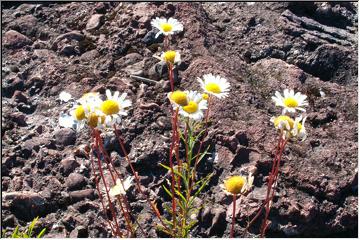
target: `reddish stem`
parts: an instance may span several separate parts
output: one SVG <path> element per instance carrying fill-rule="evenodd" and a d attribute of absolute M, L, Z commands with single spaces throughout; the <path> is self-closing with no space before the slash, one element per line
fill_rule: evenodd
<path fill-rule="evenodd" d="M 176 216 L 175 214 L 176 210 L 175 191 L 175 175 L 174 173 L 172 157 L 174 148 L 175 140 L 174 131 L 175 133 L 174 127 L 175 123 L 174 122 L 174 116 L 172 125 L 173 127 L 172 138 L 171 147 L 170 145 L 169 161 L 171 172 L 171 183 L 172 201 L 172 213 L 173 227 L 175 232 L 176 226 Z"/>
<path fill-rule="evenodd" d="M 122 139 L 120 135 L 117 130 L 115 123 L 114 125 L 115 135 L 116 135 L 118 140 L 120 144 L 120 146 L 130 167 L 135 179 L 137 189 L 146 199 L 148 203 L 161 223 L 166 230 L 169 231 L 170 231 L 165 224 L 161 218 L 160 214 L 158 210 L 150 200 L 149 198 L 144 192 L 141 188 L 141 186 L 139 178 L 129 158 Z"/>
<path fill-rule="evenodd" d="M 105 188 L 107 197 L 112 215 L 115 221 L 116 228 L 119 235 L 123 235 L 120 233 L 120 229 L 117 220 L 116 213 L 114 209 L 113 205 L 110 198 L 109 191 L 107 184 L 105 180 L 105 177 L 103 173 L 101 165 L 101 161 L 99 147 L 99 139 L 100 135 L 98 131 L 95 128 L 95 146 L 98 151 L 97 150 L 98 164 L 99 172 Z"/>
<path fill-rule="evenodd" d="M 232 219 L 232 223 L 230 235 L 230 238 L 234 238 L 234 231 L 235 219 L 236 199 L 236 194 L 233 194 L 233 206 Z"/>
<path fill-rule="evenodd" d="M 175 113 L 174 126 L 175 132 L 174 130 L 175 136 L 174 135 L 175 144 L 174 142 L 175 147 L 174 150 L 175 154 L 175 158 L 178 164 L 178 171 L 181 172 L 182 172 L 182 160 L 180 159 L 179 152 L 179 147 L 180 137 L 178 132 L 178 128 L 177 124 L 178 120 L 178 116 L 179 108 L 177 108 Z M 178 191 L 180 192 L 181 190 L 181 180 L 179 176 L 177 178 Z"/>
<path fill-rule="evenodd" d="M 107 153 L 104 147 L 101 138 L 99 130 L 98 132 L 98 136 L 100 149 L 102 154 L 108 161 L 105 161 L 109 172 L 110 172 L 113 181 L 113 185 L 116 185 L 116 179 L 113 173 L 113 171 L 114 170 L 117 175 L 117 177 L 120 181 L 123 188 L 124 190 L 125 188 L 122 179 L 122 178 L 118 172 L 117 172 L 112 160 L 108 154 Z M 120 209 L 122 212 L 124 216 L 125 220 L 127 224 L 127 228 L 128 232 L 131 232 L 131 234 L 134 234 L 133 228 L 132 227 L 131 220 L 129 212 L 130 212 L 128 208 L 129 206 L 127 203 L 126 196 L 121 197 L 119 196 L 118 195 L 119 206 L 120 204 Z M 112 168 L 113 166 L 113 170 L 112 170 L 109 164 L 110 161 Z M 122 201 L 124 201 L 125 209 L 123 206 Z"/>
<path fill-rule="evenodd" d="M 114 171 L 116 174 L 118 179 L 119 179 L 124 190 L 125 188 L 123 181 L 123 178 L 120 173 L 117 172 L 114 164 L 112 158 L 108 155 L 102 142 L 100 140 L 99 145 L 102 153 L 108 161 L 106 161 L 107 167 L 109 172 L 110 172 L 113 182 L 114 185 L 116 185 L 116 180 L 113 174 L 110 166 L 109 161 Z M 128 229 L 133 235 L 134 233 L 131 222 L 130 212 L 131 212 L 129 203 L 128 202 L 126 195 L 125 195 L 120 198 L 118 198 L 121 210 L 123 212 L 125 219 L 127 223 Z M 144 234 L 144 231 L 139 224 L 140 231 L 141 230 Z M 123 208 L 122 201 L 124 202 L 125 208 Z M 100 139 L 100 135 L 99 133 L 99 137 Z"/>
<path fill-rule="evenodd" d="M 113 206 L 109 193 L 109 189 L 106 182 L 105 177 L 102 170 L 100 154 L 99 147 L 100 138 L 100 134 L 96 129 L 95 131 L 95 135 L 96 143 L 95 145 L 97 150 L 98 164 L 99 171 L 105 188 L 107 197 L 109 202 L 110 209 L 112 213 L 112 215 L 115 220 L 115 224 L 119 232 L 120 232 L 120 229 L 117 220 L 116 213 Z"/>
<path fill-rule="evenodd" d="M 168 63 L 169 81 L 170 79 L 171 92 L 175 91 L 174 90 L 174 78 L 173 65 L 170 63 Z"/>
<path fill-rule="evenodd" d="M 264 206 L 269 203 L 270 200 L 269 195 L 268 195 L 271 189 L 271 186 L 268 184 L 267 188 L 267 195 L 264 202 L 262 204 L 257 212 L 257 213 L 247 225 L 246 229 L 245 227 L 245 232 L 248 231 L 248 230 L 250 227 L 256 220 L 260 215 Z M 281 144 L 283 140 L 281 135 L 278 141 L 276 152 L 275 156 L 273 160 L 272 168 L 269 174 L 268 181 L 268 182 L 269 183 L 273 177 L 275 172 L 275 169 L 277 161 L 279 154 L 280 149 L 281 151 Z"/>
<path fill-rule="evenodd" d="M 280 164 L 281 157 L 285 146 L 287 141 L 282 139 L 281 137 L 280 149 L 277 157 L 276 162 L 273 163 L 276 164 L 275 171 L 272 178 L 269 181 L 268 190 L 270 185 L 270 191 L 269 190 L 267 194 L 267 195 L 269 199 L 266 204 L 265 217 L 262 224 L 261 229 L 261 237 L 263 237 L 265 236 L 265 232 L 268 225 L 267 222 L 270 212 L 270 203 L 272 200 L 274 196 L 275 191 L 273 183 L 277 180 L 279 172 Z M 271 190 L 272 191 L 271 196 L 270 193 Z"/>
<path fill-rule="evenodd" d="M 105 214 L 106 215 L 106 210 L 103 199 L 100 189 L 99 185 L 98 178 L 96 175 L 94 159 L 93 160 L 93 155 L 91 152 L 90 157 L 90 159 L 93 172 L 95 177 L 95 181 L 96 187 L 100 200 L 102 206 Z M 114 230 L 112 225 L 109 219 L 106 216 L 106 221 L 107 220 L 109 225 L 111 229 L 113 234 L 116 236 L 116 231 Z M 93 147 L 92 149 L 91 147 L 92 152 L 94 151 Z M 122 238 L 122 235 L 121 236 Z"/>
<path fill-rule="evenodd" d="M 169 49 L 170 45 L 170 40 L 169 36 L 165 35 L 167 36 L 164 36 L 164 51 L 167 51 Z"/>

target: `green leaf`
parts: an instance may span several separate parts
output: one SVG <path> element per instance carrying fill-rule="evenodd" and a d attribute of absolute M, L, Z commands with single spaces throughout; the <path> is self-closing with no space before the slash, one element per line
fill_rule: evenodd
<path fill-rule="evenodd" d="M 178 176 L 180 176 L 182 178 L 183 182 L 184 183 L 186 188 L 188 188 L 188 182 L 185 176 L 178 171 L 179 170 L 174 169 L 174 173 Z M 167 166 L 160 163 L 159 165 L 163 167 L 169 171 L 171 172 L 171 168 Z M 184 164 L 185 166 L 185 163 Z"/>
<path fill-rule="evenodd" d="M 170 167 L 167 166 L 160 163 L 158 164 L 163 167 L 169 171 L 171 172 L 172 171 Z M 181 177 L 182 177 L 182 174 L 177 170 L 173 168 L 175 174 Z"/>
<path fill-rule="evenodd" d="M 212 173 L 210 174 L 206 177 L 203 179 L 205 179 L 199 188 L 196 192 L 192 197 L 190 201 L 189 200 L 189 205 L 191 206 L 193 202 L 193 201 L 199 194 L 208 183 L 209 183 L 210 179 L 213 175 Z"/>
<path fill-rule="evenodd" d="M 198 162 L 198 163 L 203 159 L 205 155 L 210 154 L 208 151 L 210 147 L 209 145 L 203 153 L 201 153 L 201 154 L 200 153 L 196 155 L 196 156 L 193 157 L 193 159 L 197 158 L 199 156 Z M 200 157 L 199 155 L 200 154 Z"/>
<path fill-rule="evenodd" d="M 17 227 L 15 228 L 13 234 L 12 232 L 11 238 L 18 238 L 18 236 L 19 226 L 15 226 Z"/>
<path fill-rule="evenodd" d="M 163 219 L 164 222 L 168 225 L 172 227 L 173 226 L 173 222 L 166 219 Z"/>
<path fill-rule="evenodd" d="M 175 189 L 175 193 L 182 199 L 185 204 L 187 203 L 187 201 L 185 197 L 184 197 L 182 193 Z"/>
<path fill-rule="evenodd" d="M 27 234 L 30 238 L 32 235 L 33 229 L 39 217 L 36 217 L 36 219 L 35 217 L 29 226 L 27 232 Z"/>
<path fill-rule="evenodd" d="M 37 236 L 36 238 L 42 238 L 46 231 L 46 228 L 44 228 Z"/>
<path fill-rule="evenodd" d="M 171 215 L 172 215 L 172 208 L 169 206 L 165 205 L 163 206 L 167 212 Z"/>
<path fill-rule="evenodd" d="M 165 230 L 167 229 L 160 225 L 157 225 L 157 228 L 161 231 L 171 236 L 175 236 L 173 234 L 173 232 L 171 232 L 167 230 Z"/>
<path fill-rule="evenodd" d="M 178 199 L 177 203 L 178 203 L 180 207 L 184 212 L 186 210 L 185 205 Z"/>
<path fill-rule="evenodd" d="M 170 197 L 172 200 L 173 196 L 173 195 L 168 188 L 163 185 L 162 185 L 165 191 Z"/>

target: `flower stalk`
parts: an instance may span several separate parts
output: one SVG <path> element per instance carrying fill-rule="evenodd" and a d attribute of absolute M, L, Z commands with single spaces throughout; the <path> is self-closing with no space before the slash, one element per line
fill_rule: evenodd
<path fill-rule="evenodd" d="M 273 161 L 273 165 L 271 174 L 269 176 L 267 192 L 265 202 L 265 216 L 263 220 L 263 222 L 261 226 L 261 237 L 264 237 L 265 235 L 266 230 L 268 226 L 268 219 L 270 211 L 271 204 L 274 196 L 275 190 L 276 184 L 277 186 L 277 181 L 279 173 L 280 163 L 282 154 L 284 150 L 287 140 L 280 137 L 278 146 L 279 145 L 277 153 Z"/>
<path fill-rule="evenodd" d="M 124 144 L 123 140 L 117 129 L 116 125 L 114 125 L 114 131 L 124 155 L 126 160 L 128 163 L 134 176 L 136 186 L 138 190 L 146 199 L 146 200 L 163 226 L 165 229 L 169 230 L 163 221 L 159 212 L 156 206 L 151 201 L 149 198 L 144 192 L 141 187 L 141 185 L 139 177 L 132 164 L 125 147 Z"/>
<path fill-rule="evenodd" d="M 236 194 L 233 194 L 233 204 L 232 219 L 232 223 L 230 235 L 230 238 L 234 238 L 234 230 L 235 222 L 236 206 Z"/>

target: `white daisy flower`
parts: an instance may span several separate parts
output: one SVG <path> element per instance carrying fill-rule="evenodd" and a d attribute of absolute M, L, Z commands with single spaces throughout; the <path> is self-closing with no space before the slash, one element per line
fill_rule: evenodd
<path fill-rule="evenodd" d="M 101 105 L 102 101 L 100 97 L 99 93 L 91 92 L 85 94 L 78 100 L 76 101 L 80 104 L 75 105 L 70 111 L 70 113 L 73 118 L 76 122 L 76 130 L 79 130 L 83 128 L 86 123 L 90 126 L 93 127 L 100 127 L 101 123 L 105 122 L 104 121 L 104 117 L 100 116 L 103 114 L 99 114 L 98 111 Z"/>
<path fill-rule="evenodd" d="M 167 63 L 169 63 L 173 65 L 180 62 L 181 60 L 180 53 L 178 51 L 168 50 L 170 51 L 162 52 L 162 53 L 160 57 L 156 56 L 155 57 L 161 61 Z"/>
<path fill-rule="evenodd" d="M 307 117 L 302 118 L 301 115 L 299 118 L 298 116 L 295 120 L 294 126 L 292 132 L 292 136 L 298 138 L 302 140 L 300 141 L 304 141 L 306 139 L 307 135 L 305 127 L 305 124 L 304 126 Z"/>
<path fill-rule="evenodd" d="M 279 130 L 283 133 L 283 137 L 286 138 L 298 138 L 303 140 L 301 141 L 305 140 L 306 136 L 306 131 L 304 125 L 306 118 L 306 117 L 302 118 L 301 116 L 296 118 L 295 120 L 290 117 L 285 115 L 281 115 L 281 116 L 271 118 L 271 120 L 270 121 L 274 123 L 275 128 Z"/>
<path fill-rule="evenodd" d="M 133 176 L 128 176 L 123 182 L 123 184 L 122 185 L 120 179 L 117 179 L 116 181 L 116 185 L 110 188 L 109 195 L 113 197 L 117 196 L 118 195 L 125 195 L 127 190 L 131 187 L 132 183 L 132 182 L 134 178 Z"/>
<path fill-rule="evenodd" d="M 240 175 L 229 177 L 225 180 L 223 184 L 220 184 L 220 186 L 224 191 L 227 195 L 245 195 L 251 191 L 253 184 L 254 177 L 251 174 L 246 177 Z"/>
<path fill-rule="evenodd" d="M 71 98 L 72 100 L 72 98 L 71 94 L 68 93 L 64 91 L 62 91 L 59 95 L 59 99 L 64 102 L 68 102 Z"/>
<path fill-rule="evenodd" d="M 173 104 L 174 108 L 181 106 L 185 106 L 188 105 L 188 99 L 187 92 L 189 91 L 183 91 L 177 90 L 173 92 L 169 92 L 167 95 L 171 103 Z"/>
<path fill-rule="evenodd" d="M 204 91 L 207 93 L 214 95 L 219 98 L 222 98 L 227 96 L 230 89 L 230 85 L 228 81 L 220 76 L 215 76 L 211 74 L 207 74 L 203 76 L 203 79 L 199 78 L 198 79 L 199 82 Z"/>
<path fill-rule="evenodd" d="M 116 91 L 113 96 L 110 91 L 107 88 L 106 92 L 107 100 L 103 101 L 100 106 L 100 110 L 103 115 L 104 113 L 105 119 L 105 125 L 107 126 L 111 126 L 115 123 L 120 123 L 121 121 L 121 116 L 127 116 L 127 112 L 124 110 L 132 105 L 130 100 L 126 99 L 127 93 L 123 93 L 120 97 L 119 95 L 119 91 Z"/>
<path fill-rule="evenodd" d="M 181 106 L 179 109 L 179 114 L 185 117 L 188 117 L 193 119 L 197 121 L 202 119 L 204 115 L 202 111 L 207 109 L 207 101 L 203 99 L 202 94 L 195 91 L 183 91 L 186 93 L 187 97 L 187 105 Z M 173 107 L 176 108 L 176 106 Z"/>
<path fill-rule="evenodd" d="M 168 20 L 164 18 L 160 18 L 156 17 L 158 18 L 152 20 L 151 23 L 151 25 L 159 30 L 155 37 L 156 39 L 160 34 L 164 34 L 165 36 L 174 34 L 174 33 L 178 32 L 183 31 L 183 25 L 177 20 L 173 18 L 169 18 Z"/>
<path fill-rule="evenodd" d="M 283 114 L 287 113 L 285 112 L 295 113 L 296 111 L 297 110 L 305 112 L 306 110 L 301 106 L 306 106 L 309 104 L 308 103 L 305 99 L 308 97 L 298 92 L 295 94 L 294 90 L 285 89 L 284 92 L 284 97 L 277 91 L 276 90 L 275 96 L 272 97 L 272 100 L 275 102 L 276 106 L 280 106 L 283 107 L 282 115 Z"/>

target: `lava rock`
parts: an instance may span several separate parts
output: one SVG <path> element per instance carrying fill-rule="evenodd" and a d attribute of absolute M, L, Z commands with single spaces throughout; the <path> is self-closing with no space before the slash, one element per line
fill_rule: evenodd
<path fill-rule="evenodd" d="M 130 65 L 124 69 L 125 72 L 130 75 L 143 76 L 144 76 L 144 61 L 143 61 L 136 63 L 132 65 Z"/>
<path fill-rule="evenodd" d="M 129 65 L 131 65 L 141 61 L 144 58 L 138 53 L 130 53 L 125 56 L 115 61 L 115 64 L 116 68 L 125 67 Z"/>
<path fill-rule="evenodd" d="M 337 83 L 345 83 L 348 73 L 347 72 L 348 70 L 346 66 L 344 66 L 344 62 L 351 61 L 351 53 L 344 48 L 340 46 L 328 44 L 325 44 L 316 49 L 316 50 L 307 60 L 304 67 L 307 71 L 318 77 L 323 80 L 327 81 L 332 79 L 335 75 Z"/>
<path fill-rule="evenodd" d="M 71 232 L 69 237 L 72 238 L 87 238 L 88 236 L 88 229 L 83 226 L 78 226 L 72 231 Z"/>
<path fill-rule="evenodd" d="M 162 42 L 164 37 L 162 36 L 164 35 L 161 35 L 156 38 L 155 38 L 157 31 L 158 30 L 152 30 L 148 32 L 147 33 L 144 37 L 143 36 L 142 42 L 146 45 L 148 46 L 156 43 L 160 43 Z"/>
<path fill-rule="evenodd" d="M 16 219 L 14 215 L 12 214 L 10 215 L 9 215 L 4 218 L 3 217 L 2 224 L 9 227 L 14 227 L 16 222 Z"/>
<path fill-rule="evenodd" d="M 85 36 L 79 32 L 77 31 L 72 31 L 58 36 L 54 41 L 52 47 L 53 50 L 57 50 L 58 46 L 58 45 L 61 41 L 65 39 L 69 41 L 74 40 L 79 42 L 80 41 L 84 40 Z"/>
<path fill-rule="evenodd" d="M 81 201 L 85 199 L 87 199 L 86 198 L 91 200 L 95 199 L 95 194 L 93 189 L 85 189 L 83 190 L 73 191 L 69 193 L 70 198 L 72 203 Z"/>
<path fill-rule="evenodd" d="M 11 48 L 15 49 L 20 48 L 27 45 L 31 45 L 32 43 L 32 42 L 29 38 L 22 34 L 14 30 L 9 30 L 4 34 L 3 43 L 5 47 Z"/>
<path fill-rule="evenodd" d="M 79 53 L 78 49 L 74 46 L 67 44 L 63 46 L 59 52 L 62 55 L 69 56 L 67 57 L 72 56 L 80 54 Z"/>
<path fill-rule="evenodd" d="M 91 16 L 86 25 L 86 30 L 94 30 L 99 28 L 102 24 L 104 20 L 104 15 L 102 14 L 95 14 Z"/>
<path fill-rule="evenodd" d="M 24 88 L 24 81 L 18 77 L 13 80 L 9 81 L 4 81 L 2 88 L 2 92 L 3 96 L 8 97 L 12 97 L 15 91 L 18 90 L 23 90 Z"/>
<path fill-rule="evenodd" d="M 13 112 L 15 113 L 11 113 L 9 117 L 11 117 L 9 118 L 19 126 L 27 126 L 26 119 L 26 115 L 24 113 L 18 112 Z"/>
<path fill-rule="evenodd" d="M 74 159 L 72 158 L 65 158 L 67 159 L 63 159 L 60 163 L 61 165 L 61 169 L 65 176 L 69 175 L 72 172 L 78 167 L 81 165 Z"/>
<path fill-rule="evenodd" d="M 71 173 L 67 178 L 65 182 L 65 184 L 69 190 L 78 190 L 82 188 L 86 184 L 86 180 L 83 175 L 76 173 Z"/>
<path fill-rule="evenodd" d="M 16 19 L 8 25 L 10 29 L 16 30 L 25 35 L 29 37 L 35 37 L 36 33 L 38 29 L 37 26 L 37 22 L 38 24 L 37 18 L 30 14 L 28 15 L 22 16 Z"/>
<path fill-rule="evenodd" d="M 108 9 L 108 4 L 107 4 L 103 2 L 98 2 L 95 6 L 94 10 L 98 13 L 103 14 L 107 13 L 106 12 L 107 7 Z"/>
<path fill-rule="evenodd" d="M 17 218 L 28 222 L 32 220 L 38 216 L 42 216 L 47 213 L 51 209 L 46 205 L 48 205 L 44 198 L 39 194 L 34 192 L 28 191 L 21 192 L 10 192 L 2 194 L 2 198 L 3 208 L 9 208 L 10 210 Z"/>
<path fill-rule="evenodd" d="M 209 234 L 211 235 L 215 234 L 220 237 L 224 232 L 226 228 L 227 224 L 223 224 L 226 222 L 226 211 L 225 209 L 221 207 L 216 207 L 218 208 L 214 208 L 211 210 L 212 216 L 213 214 L 212 222 L 211 226 L 209 230 Z"/>
<path fill-rule="evenodd" d="M 161 78 L 166 78 L 168 73 L 168 69 L 166 63 L 160 62 L 161 63 L 157 63 L 151 67 L 148 71 L 148 74 L 151 79 L 159 81 Z M 175 72 L 174 70 L 174 74 L 175 75 Z M 176 77 L 174 76 L 174 78 Z"/>
<path fill-rule="evenodd" d="M 55 135 L 56 144 L 62 146 L 74 145 L 76 141 L 76 132 L 73 130 L 69 128 L 64 128 L 55 132 L 54 137 Z"/>
<path fill-rule="evenodd" d="M 13 98 L 14 101 L 19 102 L 27 103 L 28 99 L 26 95 L 24 95 L 24 93 L 20 91 L 16 90 L 14 93 Z"/>

